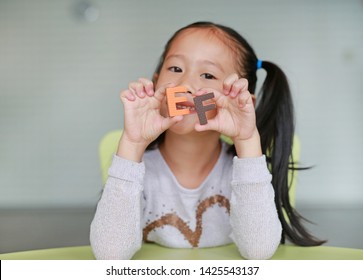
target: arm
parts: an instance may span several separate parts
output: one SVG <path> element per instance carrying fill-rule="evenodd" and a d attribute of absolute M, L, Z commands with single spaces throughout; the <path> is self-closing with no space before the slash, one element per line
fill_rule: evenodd
<path fill-rule="evenodd" d="M 272 177 L 268 169 L 265 157 L 261 152 L 260 137 L 256 128 L 249 139 L 239 140 L 235 139 L 235 146 L 237 155 L 234 159 L 233 166 L 231 205 L 231 213 L 230 220 L 233 232 L 233 238 L 242 256 L 248 259 L 268 259 L 274 254 L 281 240 L 282 228 L 277 212 L 274 200 L 274 190 L 271 181 Z"/>
<path fill-rule="evenodd" d="M 160 107 L 165 94 L 165 87 L 162 86 L 154 92 L 153 83 L 145 79 L 140 79 L 136 82 L 129 83 L 129 89 L 121 91 L 120 98 L 124 106 L 124 131 L 120 140 L 119 146 L 109 171 L 109 175 L 101 199 L 98 204 L 94 219 L 91 225 L 90 239 L 92 248 L 97 259 L 130 259 L 141 246 L 142 238 L 141 222 L 142 218 L 142 196 L 145 167 L 142 160 L 146 147 L 166 129 L 176 122 L 181 120 L 181 117 L 168 118 L 160 115 Z"/>
<path fill-rule="evenodd" d="M 271 182 L 271 176 L 267 168 L 265 157 L 262 152 L 259 133 L 256 126 L 256 117 L 254 107 L 254 99 L 248 90 L 248 81 L 244 78 L 239 79 L 237 74 L 233 74 L 225 79 L 223 86 L 223 93 L 215 92 L 215 99 L 219 113 L 204 126 L 196 125 L 196 130 L 202 131 L 210 129 L 218 131 L 223 134 L 229 136 L 232 140 L 236 149 L 237 157 L 234 158 L 233 169 L 230 222 L 232 227 L 232 236 L 242 256 L 249 259 L 266 259 L 272 256 L 280 243 L 282 227 L 278 217 L 274 201 L 274 192 Z M 202 94 L 207 91 L 203 90 L 198 94 Z"/>
<path fill-rule="evenodd" d="M 142 196 L 142 192 L 143 188 L 142 184 L 145 168 L 143 163 L 138 163 L 126 160 L 117 156 L 114 156 L 112 164 L 109 170 L 109 177 L 107 181 L 101 198 L 98 204 L 94 219 L 91 224 L 90 235 L 90 240 L 93 251 L 97 259 L 130 259 L 141 246 L 142 240 L 142 234 L 141 221 L 143 205 Z"/>
<path fill-rule="evenodd" d="M 265 156 L 254 158 L 234 158 L 232 183 L 231 208 L 230 222 L 232 227 L 232 236 L 242 256 L 248 259 L 268 259 L 274 254 L 281 240 L 282 227 L 278 217 L 276 207 L 274 201 L 274 191 L 271 182 L 271 176 L 266 166 Z"/>

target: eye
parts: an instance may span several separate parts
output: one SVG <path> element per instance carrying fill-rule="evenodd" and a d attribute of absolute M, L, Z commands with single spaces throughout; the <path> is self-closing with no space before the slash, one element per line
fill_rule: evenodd
<path fill-rule="evenodd" d="M 200 76 L 203 77 L 206 79 L 216 79 L 216 77 L 211 74 L 207 73 L 204 73 Z"/>
<path fill-rule="evenodd" d="M 176 66 L 172 66 L 167 69 L 172 72 L 181 73 L 182 71 L 182 69 Z"/>

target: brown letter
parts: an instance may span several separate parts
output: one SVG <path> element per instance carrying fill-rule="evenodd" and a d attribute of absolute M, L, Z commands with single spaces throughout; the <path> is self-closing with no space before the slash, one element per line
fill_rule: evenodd
<path fill-rule="evenodd" d="M 207 118 L 205 113 L 216 108 L 216 104 L 209 104 L 205 106 L 203 105 L 203 101 L 214 98 L 214 94 L 215 93 L 211 92 L 204 95 L 198 96 L 194 98 L 193 98 L 195 106 L 195 108 L 197 112 L 200 124 L 203 125 L 207 124 Z"/>

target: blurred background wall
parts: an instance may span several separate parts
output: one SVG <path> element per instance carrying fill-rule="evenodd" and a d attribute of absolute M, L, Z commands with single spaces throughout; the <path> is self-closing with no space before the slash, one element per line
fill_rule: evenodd
<path fill-rule="evenodd" d="M 363 4 L 362 0 L 276 1 L 263 0 L 251 1 L 222 1 L 218 0 L 184 1 L 141 1 L 91 0 L 87 1 L 69 0 L 58 1 L 36 0 L 0 0 L 0 208 L 95 207 L 102 188 L 97 150 L 100 139 L 108 131 L 122 127 L 122 108 L 118 92 L 139 77 L 151 77 L 166 40 L 179 28 L 194 21 L 207 20 L 228 25 L 236 29 L 251 43 L 260 59 L 273 61 L 283 68 L 290 80 L 296 107 L 297 131 L 302 147 L 301 164 L 315 166 L 312 170 L 300 172 L 297 193 L 297 206 L 355 207 L 363 205 L 363 124 Z M 263 79 L 263 70 L 258 75 Z"/>

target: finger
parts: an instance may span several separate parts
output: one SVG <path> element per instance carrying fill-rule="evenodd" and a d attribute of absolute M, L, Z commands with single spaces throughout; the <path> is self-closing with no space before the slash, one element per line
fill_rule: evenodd
<path fill-rule="evenodd" d="M 193 94 L 195 96 L 200 96 L 211 92 L 215 93 L 216 91 L 215 89 L 209 88 L 202 88 L 200 89 Z"/>
<path fill-rule="evenodd" d="M 215 96 L 211 99 L 204 100 L 203 103 L 208 104 L 215 103 L 217 108 L 226 108 L 224 107 L 228 106 L 229 98 L 230 97 L 226 96 L 218 91 L 214 89 L 208 88 L 204 88 L 199 90 L 194 94 L 193 98 L 195 96 L 199 96 L 207 94 L 212 92 L 214 95 Z"/>
<path fill-rule="evenodd" d="M 221 100 L 225 99 L 225 96 L 223 94 L 216 90 L 211 88 L 202 88 L 193 94 L 193 97 L 200 96 L 210 93 L 213 93 L 214 95 L 214 96 L 212 100 L 216 102 L 217 104 L 220 103 Z"/>
<path fill-rule="evenodd" d="M 130 90 L 134 91 L 139 98 L 144 98 L 146 96 L 146 92 L 144 88 L 144 85 L 142 83 L 138 82 L 131 82 L 129 85 L 129 90 Z"/>
<path fill-rule="evenodd" d="M 120 94 L 120 98 L 123 102 L 124 99 L 126 99 L 130 101 L 135 101 L 136 99 L 133 93 L 131 93 L 133 92 L 129 90 L 125 90 L 121 92 Z"/>
<path fill-rule="evenodd" d="M 239 95 L 238 100 L 238 105 L 240 108 L 244 108 L 247 104 L 254 104 L 253 100 L 253 96 L 247 91 L 244 91 Z"/>
<path fill-rule="evenodd" d="M 167 130 L 168 129 L 173 125 L 182 120 L 183 120 L 183 116 L 181 115 L 177 115 L 179 116 L 170 117 L 166 117 L 162 122 L 162 127 L 163 131 Z"/>
<path fill-rule="evenodd" d="M 225 95 L 229 95 L 231 91 L 233 85 L 238 79 L 238 75 L 235 73 L 230 75 L 224 80 L 223 85 L 223 92 Z"/>
<path fill-rule="evenodd" d="M 218 131 L 218 122 L 216 120 L 212 119 L 211 119 L 209 120 L 208 120 L 207 124 L 202 125 L 198 123 L 196 124 L 195 125 L 195 130 L 199 132 L 210 130 L 213 130 Z"/>
<path fill-rule="evenodd" d="M 242 78 L 233 83 L 232 88 L 230 94 L 231 97 L 234 98 L 241 92 L 244 91 L 248 90 L 248 83 L 247 79 L 244 79 Z"/>
<path fill-rule="evenodd" d="M 144 78 L 139 78 L 138 81 L 143 84 L 145 91 L 148 96 L 153 96 L 154 94 L 154 85 L 152 81 L 148 79 Z"/>
<path fill-rule="evenodd" d="M 173 87 L 176 85 L 173 83 L 168 83 L 164 85 L 162 85 L 156 90 L 154 94 L 155 98 L 161 102 L 162 100 L 165 96 L 166 88 Z"/>

